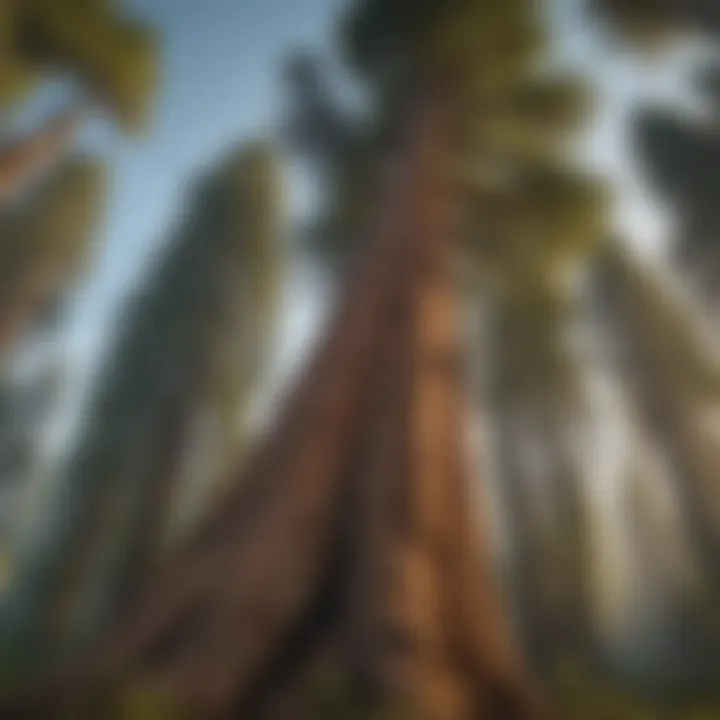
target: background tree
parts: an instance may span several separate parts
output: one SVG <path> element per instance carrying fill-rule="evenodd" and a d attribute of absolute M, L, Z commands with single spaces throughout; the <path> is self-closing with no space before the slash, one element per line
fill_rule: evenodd
<path fill-rule="evenodd" d="M 604 296 L 618 334 L 625 365 L 625 378 L 647 426 L 669 457 L 688 529 L 704 568 L 704 579 L 710 585 L 709 598 L 716 594 L 718 513 L 715 474 L 718 458 L 718 443 L 711 419 L 717 408 L 717 362 L 712 330 L 697 319 L 704 313 L 680 296 L 662 273 L 612 242 L 599 265 L 610 290 Z M 714 305 L 713 279 L 717 270 L 713 236 L 718 221 L 712 207 L 717 196 L 717 182 L 711 167 L 717 146 L 712 110 L 713 66 L 699 76 L 697 85 L 710 95 L 710 112 L 693 120 L 669 109 L 641 107 L 634 128 L 641 163 L 652 185 L 674 214 L 679 232 L 675 243 L 676 257 Z M 680 38 L 707 38 L 712 42 L 720 31 L 717 3 L 631 3 L 597 2 L 596 7 L 640 47 L 648 36 L 663 49 Z"/>
<path fill-rule="evenodd" d="M 149 277 L 131 301 L 88 410 L 77 444 L 58 479 L 56 492 L 24 557 L 19 558 L 19 577 L 11 597 L 19 615 L 12 614 L 10 633 L 28 649 L 28 632 L 40 642 L 35 660 L 49 662 L 91 637 L 158 562 L 170 520 L 179 509 L 173 534 L 185 533 L 210 504 L 217 502 L 229 461 L 237 462 L 241 416 L 267 363 L 277 291 L 281 209 L 275 158 L 270 148 L 259 145 L 240 148 L 195 187 L 187 213 L 168 245 L 155 260 Z M 215 419 L 214 446 L 199 449 L 212 452 L 212 463 L 181 485 L 195 422 L 201 414 Z"/>
<path fill-rule="evenodd" d="M 149 30 L 126 17 L 114 3 L 35 2 L 5 2 L 0 9 L 0 111 L 5 117 L 40 90 L 45 80 L 54 75 L 73 81 L 80 99 L 72 102 L 66 110 L 18 138 L 5 138 L 0 154 L 0 291 L 3 309 L 0 318 L 0 350 L 4 385 L 11 387 L 10 358 L 40 327 L 59 324 L 59 312 L 70 287 L 87 263 L 92 242 L 101 221 L 105 196 L 105 171 L 98 159 L 74 153 L 67 157 L 77 130 L 93 108 L 108 107 L 124 130 L 137 130 L 145 123 L 155 83 L 155 45 Z M 26 482 L 31 468 L 14 453 L 13 465 L 6 467 L 5 481 L 13 492 L 5 497 L 5 512 L 16 513 L 21 482 Z M 25 428 L 22 440 L 15 434 L 21 430 L 15 425 L 5 427 L 7 445 L 29 462 L 41 438 L 30 439 Z M 41 431 L 36 409 L 16 403 L 18 417 L 30 411 Z"/>
<path fill-rule="evenodd" d="M 72 208 L 56 209 L 66 201 L 59 195 L 82 194 L 83 175 L 100 171 L 79 163 L 63 169 L 57 167 L 83 121 L 94 108 L 108 108 L 124 131 L 140 130 L 147 119 L 156 79 L 156 55 L 154 37 L 148 28 L 130 19 L 113 3 L 44 2 L 40 0 L 21 2 L 4 2 L 0 14 L 0 112 L 8 113 L 26 99 L 53 73 L 76 82 L 80 99 L 59 115 L 23 137 L 7 141 L 0 153 L 0 202 L 5 206 L 19 204 L 23 207 L 16 212 L 13 206 L 10 221 L 3 220 L 0 232 L 0 253 L 4 259 L 1 292 L 10 294 L 4 299 L 1 348 L 17 340 L 38 309 L 53 301 L 67 278 L 64 272 L 51 272 L 48 265 L 57 261 L 44 257 L 40 248 L 30 251 L 34 235 L 51 233 L 50 213 L 64 213 L 63 225 L 89 223 L 85 218 L 92 203 L 88 199 L 84 211 L 78 199 Z M 88 184 L 87 194 L 97 192 L 92 178 Z M 33 226 L 45 222 L 45 230 Z M 39 216 L 47 210 L 47 221 Z M 32 287 L 32 299 L 26 296 Z M 54 203 L 54 210 L 45 207 Z"/>
<path fill-rule="evenodd" d="M 51 175 L 21 204 L 5 210 L 2 216 L 2 269 L 0 276 L 0 292 L 3 298 L 3 305 L 0 343 L 7 351 L 25 328 L 30 328 L 51 302 L 57 301 L 62 288 L 70 283 L 87 263 L 90 247 L 103 214 L 105 195 L 105 171 L 101 164 L 93 158 L 79 158 L 62 165 Z"/>
<path fill-rule="evenodd" d="M 717 594 L 717 540 L 720 521 L 715 471 L 719 457 L 717 437 L 712 428 L 712 414 L 717 405 L 718 366 L 715 354 L 693 318 L 692 309 L 681 303 L 656 270 L 619 245 L 607 247 L 601 266 L 603 288 L 603 311 L 613 325 L 620 373 L 648 432 L 658 441 L 669 463 L 690 537 L 703 573 L 706 597 L 711 598 Z"/>
<path fill-rule="evenodd" d="M 138 128 L 145 121 L 155 83 L 156 68 L 154 42 L 149 29 L 128 18 L 113 2 L 76 3 L 71 0 L 49 3 L 36 0 L 21 3 L 14 0 L 2 4 L 0 51 L 3 60 L 0 81 L 0 107 L 8 108 L 22 99 L 49 73 L 60 71 L 77 80 L 85 93 L 92 98 L 91 104 L 108 106 L 125 129 Z M 0 198 L 7 199 L 52 165 L 71 139 L 86 113 L 82 106 L 43 127 L 34 134 L 8 147 L 0 156 Z"/>
<path fill-rule="evenodd" d="M 0 509 L 2 516 L 0 523 L 0 549 L 3 571 L 3 590 L 11 580 L 13 569 L 12 558 L 23 518 L 22 509 L 28 485 L 34 476 L 40 472 L 42 461 L 42 441 L 50 418 L 58 403 L 63 376 L 61 364 L 54 357 L 36 371 L 20 379 L 9 372 L 4 376 L 0 404 L 0 475 L 2 482 Z"/>

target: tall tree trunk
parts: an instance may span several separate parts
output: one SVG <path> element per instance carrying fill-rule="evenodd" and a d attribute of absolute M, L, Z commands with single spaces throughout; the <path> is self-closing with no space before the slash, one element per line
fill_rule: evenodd
<path fill-rule="evenodd" d="M 345 676 L 360 702 L 373 707 L 398 707 L 426 720 L 523 720 L 541 716 L 527 687 L 497 597 L 472 510 L 463 447 L 465 424 L 454 286 L 447 262 L 454 215 L 445 171 L 448 158 L 445 118 L 435 105 L 415 107 L 405 153 L 383 199 L 366 258 L 304 379 L 292 394 L 276 429 L 214 517 L 165 571 L 159 572 L 87 663 L 89 679 L 128 680 L 172 697 L 185 712 L 198 717 L 317 717 L 304 683 L 312 669 L 329 657 Z"/>
<path fill-rule="evenodd" d="M 568 454 L 560 419 L 545 416 L 542 427 L 532 424 L 519 426 L 503 415 L 528 418 L 531 408 L 521 406 L 513 412 L 506 409 L 499 415 L 497 432 L 501 497 L 509 520 L 511 535 L 511 584 L 519 618 L 520 631 L 528 658 L 539 671 L 550 673 L 565 659 L 586 663 L 592 662 L 593 651 L 592 622 L 590 618 L 587 519 L 578 464 Z M 541 449 L 546 459 L 541 470 L 527 456 L 523 462 L 523 449 L 529 441 Z"/>
<path fill-rule="evenodd" d="M 699 342 L 692 336 L 660 281 L 652 278 L 652 269 L 643 269 L 621 249 L 615 247 L 604 257 L 602 302 L 609 315 L 622 352 L 620 360 L 626 381 L 645 423 L 662 443 L 669 458 L 688 522 L 687 526 L 694 536 L 694 543 L 704 562 L 706 572 L 712 581 L 720 565 L 720 491 L 717 486 L 717 470 L 720 465 L 720 443 L 701 427 L 701 409 L 713 405 L 718 383 L 713 376 L 714 367 Z"/>
<path fill-rule="evenodd" d="M 59 618 L 58 631 L 51 648 L 60 650 L 63 657 L 69 657 L 95 638 L 118 609 L 124 607 L 135 588 L 155 571 L 160 553 L 160 537 L 168 511 L 171 507 L 187 434 L 192 392 L 169 403 L 156 421 L 162 432 L 156 433 L 154 453 L 137 473 L 137 483 L 127 482 L 110 498 L 108 512 L 99 517 L 101 527 L 97 534 L 89 534 L 81 545 L 89 559 L 79 552 L 81 562 L 75 562 L 74 574 L 67 571 L 61 586 L 66 598 L 65 612 Z"/>
<path fill-rule="evenodd" d="M 588 564 L 587 510 L 583 490 L 583 469 L 575 433 L 587 420 L 590 412 L 582 383 L 583 361 L 578 349 L 566 342 L 576 320 L 567 310 L 573 298 L 562 289 L 559 304 L 548 302 L 547 288 L 515 304 L 512 296 L 497 298 L 491 362 L 499 488 L 509 527 L 511 582 L 526 653 L 537 669 L 550 674 L 563 659 L 571 658 L 575 662 L 589 662 L 592 654 Z"/>
<path fill-rule="evenodd" d="M 447 149 L 440 126 L 429 142 L 426 170 L 411 235 L 414 242 L 405 267 L 407 289 L 398 311 L 396 337 L 400 347 L 384 425 L 394 427 L 377 446 L 378 455 L 362 485 L 371 497 L 362 526 L 366 534 L 364 574 L 357 582 L 361 599 L 353 625 L 364 653 L 364 677 L 372 677 L 372 685 L 417 718 L 524 717 L 532 715 L 513 644 L 496 596 L 486 548 L 478 533 L 479 516 L 472 509 L 465 440 L 467 431 L 459 310 L 450 260 L 454 228 L 452 203 L 446 176 Z"/>

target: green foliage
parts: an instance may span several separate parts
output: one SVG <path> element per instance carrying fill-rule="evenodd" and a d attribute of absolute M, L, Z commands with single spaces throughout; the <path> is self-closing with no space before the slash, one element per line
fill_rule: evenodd
<path fill-rule="evenodd" d="M 585 80 L 579 77 L 555 75 L 550 77 L 533 78 L 515 89 L 510 98 L 510 107 L 517 116 L 534 125 L 540 125 L 555 130 L 573 129 L 589 117 L 592 106 L 592 93 Z"/>
<path fill-rule="evenodd" d="M 470 237 L 474 246 L 477 260 L 504 286 L 538 287 L 554 285 L 562 273 L 589 258 L 600 242 L 605 230 L 608 189 L 594 178 L 562 167 L 525 165 L 509 182 L 508 186 L 492 193 L 482 192 L 476 195 L 470 222 Z"/>
<path fill-rule="evenodd" d="M 346 18 L 344 41 L 352 61 L 382 87 L 388 76 L 398 82 L 438 78 L 451 93 L 445 100 L 455 104 L 462 142 L 457 151 L 469 168 L 499 167 L 505 178 L 501 184 L 488 188 L 484 180 L 469 190 L 470 204 L 468 230 L 471 241 L 477 240 L 479 261 L 490 265 L 492 274 L 510 282 L 543 282 L 591 253 L 604 232 L 604 217 L 607 210 L 607 190 L 597 181 L 561 165 L 557 159 L 570 132 L 579 128 L 590 112 L 592 92 L 580 78 L 547 72 L 538 74 L 536 61 L 544 48 L 545 31 L 538 5 L 530 0 L 512 0 L 500 3 L 487 0 L 455 0 L 443 3 L 425 2 L 357 0 Z"/>
<path fill-rule="evenodd" d="M 560 718 L 570 720 L 581 718 L 589 720 L 717 720 L 720 716 L 720 699 L 716 697 L 677 698 L 671 701 L 650 698 L 636 690 L 608 682 L 578 665 L 566 664 L 547 673 L 547 689 Z"/>
<path fill-rule="evenodd" d="M 525 66 L 545 45 L 541 26 L 536 22 L 535 5 L 531 0 L 509 0 L 500 4 L 489 0 L 452 0 L 442 3 L 425 0 L 394 0 L 388 3 L 377 0 L 357 0 L 346 17 L 344 28 L 344 46 L 351 64 L 366 73 L 377 78 L 390 74 L 415 75 L 419 70 L 468 83 L 484 83 L 494 78 L 506 79 Z"/>
<path fill-rule="evenodd" d="M 97 228 L 104 210 L 106 175 L 104 166 L 95 159 L 83 158 L 69 163 L 42 188 L 35 201 L 24 209 L 27 220 L 24 230 L 25 240 L 21 243 L 26 253 L 35 255 L 49 254 L 72 265 L 88 240 L 89 230 Z"/>
<path fill-rule="evenodd" d="M 380 705 L 376 703 L 370 704 L 359 696 L 348 676 L 335 667 L 322 666 L 310 677 L 306 689 L 307 700 L 313 712 L 313 717 L 319 720 L 406 720 L 407 716 L 401 711 Z"/>
<path fill-rule="evenodd" d="M 500 76 L 493 85 L 485 83 L 467 84 L 460 103 L 463 113 L 459 121 L 463 142 L 464 184 L 469 204 L 467 234 L 486 270 L 503 285 L 550 285 L 569 268 L 588 259 L 604 235 L 609 196 L 608 188 L 597 179 L 571 167 L 561 159 L 571 133 L 580 129 L 592 110 L 593 92 L 580 77 L 549 71 L 538 72 L 534 57 L 515 54 L 518 64 L 513 78 Z M 457 25 L 457 33 L 494 33 L 500 27 L 514 28 L 519 32 L 533 28 L 540 35 L 543 24 L 533 3 L 512 2 L 499 4 L 492 12 L 482 3 L 470 3 L 478 17 L 474 24 L 461 11 L 451 18 Z M 477 67 L 485 67 L 492 74 L 495 68 L 494 60 L 479 53 L 476 57 Z M 479 20 L 485 12 L 493 20 L 486 26 Z M 454 33 L 450 33 L 447 42 L 451 44 Z"/>
<path fill-rule="evenodd" d="M 96 159 L 79 157 L 67 162 L 20 206 L 4 210 L 0 215 L 0 293 L 6 343 L 36 317 L 37 312 L 54 299 L 66 284 L 78 271 L 87 255 L 104 210 L 106 176 L 104 168 Z"/>
<path fill-rule="evenodd" d="M 16 27 L 16 2 L 2 2 L 0 6 L 0 108 L 5 108 L 21 100 L 37 79 L 33 70 L 16 55 L 14 42 Z"/>
<path fill-rule="evenodd" d="M 589 87 L 577 79 L 559 76 L 530 76 L 505 88 L 504 92 L 488 91 L 472 93 L 468 102 L 468 108 L 460 122 L 464 126 L 470 147 L 477 152 L 489 149 L 507 154 L 512 157 L 546 161 L 557 156 L 567 141 L 570 134 L 579 129 L 590 114 L 592 95 Z"/>
<path fill-rule="evenodd" d="M 0 4 L 0 112 L 16 105 L 46 77 L 62 74 L 76 80 L 96 103 L 107 105 L 125 130 L 137 130 L 145 123 L 156 84 L 156 43 L 149 29 L 126 18 L 110 0 L 6 0 Z M 95 161 L 81 161 L 69 164 L 40 188 L 30 188 L 30 196 L 21 208 L 3 209 L 0 218 L 0 296 L 3 300 L 3 344 L 7 345 L 46 303 L 50 302 L 77 269 L 89 242 L 89 230 L 98 226 L 104 180 L 102 170 Z M 81 115 L 77 114 L 48 125 L 15 145 L 11 144 L 1 157 L 3 200 L 15 200 L 16 190 L 25 191 L 27 182 L 42 180 L 72 138 Z"/>
<path fill-rule="evenodd" d="M 517 232 L 533 235 L 539 254 L 545 253 L 549 261 L 585 254 L 593 250 L 603 232 L 607 208 L 607 188 L 595 179 L 561 167 L 529 167 L 521 178 L 515 215 Z"/>
<path fill-rule="evenodd" d="M 91 93 L 112 109 L 121 125 L 128 130 L 141 127 L 147 118 L 151 98 L 156 87 L 156 43 L 153 33 L 146 27 L 124 17 L 112 2 L 79 2 L 75 0 L 7 0 L 2 6 L 0 21 L 0 101 L 0 107 L 16 101 L 30 86 L 49 73 L 64 72 L 78 78 Z"/>
<path fill-rule="evenodd" d="M 494 306 L 499 360 L 500 385 L 503 389 L 503 400 L 531 404 L 541 402 L 548 408 L 560 406 L 568 397 L 574 387 L 577 369 L 569 354 L 566 339 L 568 325 L 572 317 L 573 303 L 566 293 L 556 288 L 529 284 L 519 279 L 517 283 L 509 287 L 497 299 Z"/>
<path fill-rule="evenodd" d="M 652 269 L 644 266 L 616 244 L 607 247 L 603 257 L 616 282 L 614 286 L 618 297 L 644 331 L 642 340 L 650 350 L 659 372 L 663 373 L 669 388 L 683 388 L 685 392 L 697 398 L 701 398 L 716 394 L 720 388 L 720 369 L 715 357 L 700 341 L 696 326 L 688 316 L 688 308 L 677 301 L 677 297 L 668 291 Z"/>
<path fill-rule="evenodd" d="M 187 713 L 182 712 L 178 707 L 177 703 L 156 690 L 150 690 L 138 687 L 130 687 L 120 692 L 116 702 L 117 706 L 114 715 L 117 720 L 183 720 L 187 718 Z"/>
<path fill-rule="evenodd" d="M 320 718 L 329 718 L 348 719 L 355 718 L 359 720 L 362 716 L 358 708 L 358 702 L 354 692 L 346 677 L 340 672 L 325 668 L 321 671 L 317 672 L 308 685 L 307 693 L 309 701 Z"/>

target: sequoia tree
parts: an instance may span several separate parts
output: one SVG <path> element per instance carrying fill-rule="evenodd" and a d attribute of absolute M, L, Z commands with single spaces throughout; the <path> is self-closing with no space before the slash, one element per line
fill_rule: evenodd
<path fill-rule="evenodd" d="M 707 419 L 717 405 L 718 367 L 713 335 L 697 317 L 703 314 L 677 292 L 657 270 L 622 247 L 624 243 L 610 241 L 598 264 L 607 308 L 621 340 L 625 376 L 647 426 L 660 441 L 668 454 L 690 530 L 710 584 L 716 588 L 720 524 L 716 476 L 720 447 Z M 682 118 L 677 112 L 642 107 L 634 130 L 640 157 L 653 187 L 677 218 L 681 234 L 676 243 L 677 255 L 712 299 L 717 255 L 713 241 L 717 220 L 716 201 L 718 187 L 713 159 L 718 149 L 716 128 L 711 117 L 694 121 Z M 716 38 L 720 30 L 719 8 L 715 2 L 599 2 L 595 4 L 605 17 L 624 30 L 631 42 L 641 45 L 648 36 L 665 47 L 683 36 Z M 712 92 L 712 70 L 701 77 L 700 88 Z"/>
<path fill-rule="evenodd" d="M 266 147 L 238 148 L 189 195 L 190 211 L 154 263 L 149 277 L 129 301 L 122 324 L 92 398 L 76 446 L 58 477 L 56 490 L 39 522 L 41 526 L 18 561 L 18 572 L 10 598 L 18 610 L 6 619 L 13 645 L 38 643 L 32 662 L 47 663 L 76 649 L 107 621 L 141 579 L 154 570 L 163 552 L 169 530 L 175 539 L 193 525 L 219 492 L 228 463 L 237 460 L 239 418 L 266 364 L 278 281 L 280 204 L 273 153 Z M 213 447 L 200 447 L 198 452 L 212 452 L 214 463 L 198 475 L 189 476 L 187 468 L 199 420 L 214 420 Z"/>
<path fill-rule="evenodd" d="M 317 717 L 331 703 L 369 711 L 395 710 L 419 718 L 538 718 L 544 714 L 530 686 L 491 572 L 476 489 L 470 483 L 465 449 L 466 415 L 462 366 L 463 350 L 455 269 L 458 242 L 480 232 L 492 206 L 512 229 L 509 247 L 486 248 L 504 296 L 529 281 L 555 276 L 598 231 L 592 222 L 571 240 L 565 232 L 580 214 L 595 215 L 595 193 L 570 180 L 549 161 L 558 131 L 552 113 L 574 105 L 558 103 L 557 83 L 538 72 L 536 63 L 544 48 L 542 25 L 531 0 L 426 2 L 363 0 L 352 5 L 345 27 L 345 47 L 391 127 L 358 263 L 350 271 L 337 312 L 299 382 L 290 391 L 274 428 L 213 514 L 122 611 L 112 629 L 58 686 L 24 701 L 41 713 L 78 702 L 89 712 L 95 698 L 84 683 L 119 682 L 121 695 L 147 693 L 194 717 Z"/>
<path fill-rule="evenodd" d="M 4 351 L 24 337 L 24 333 L 58 296 L 75 275 L 68 244 L 69 224 L 89 228 L 88 209 L 99 210 L 96 180 L 84 191 L 78 187 L 89 172 L 97 174 L 100 170 L 81 159 L 66 158 L 76 132 L 86 117 L 95 110 L 107 108 L 123 130 L 130 132 L 140 129 L 146 121 L 155 84 L 156 62 L 153 35 L 146 27 L 125 16 L 114 3 L 100 2 L 80 3 L 64 0 L 57 2 L 7 0 L 0 9 L 0 114 L 8 114 L 40 90 L 45 79 L 58 75 L 75 83 L 77 98 L 64 110 L 18 138 L 6 138 L 0 153 L 0 201 L 3 216 L 0 225 L 0 253 L 3 259 L 2 281 L 3 311 L 0 350 Z M 60 263 L 58 248 L 51 249 L 54 223 L 61 222 L 67 256 Z M 75 233 L 76 260 L 86 251 L 89 232 Z"/>

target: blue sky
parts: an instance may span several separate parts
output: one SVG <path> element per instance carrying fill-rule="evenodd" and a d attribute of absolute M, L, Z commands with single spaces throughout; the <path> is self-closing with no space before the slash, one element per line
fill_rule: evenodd
<path fill-rule="evenodd" d="M 297 47 L 332 48 L 332 21 L 343 0 L 132 0 L 126 6 L 159 30 L 162 47 L 162 82 L 154 120 L 148 133 L 140 138 L 124 138 L 105 120 L 92 121 L 83 132 L 81 141 L 107 158 L 112 184 L 108 215 L 88 276 L 78 294 L 68 349 L 84 364 L 93 358 L 112 326 L 112 316 L 143 269 L 143 261 L 165 237 L 169 224 L 182 207 L 184 184 L 231 143 L 242 138 L 275 130 L 282 117 L 282 95 L 277 66 L 285 53 Z M 624 113 L 638 99 L 660 97 L 676 100 L 682 95 L 682 63 L 675 57 L 653 67 L 608 48 L 600 35 L 591 31 L 578 13 L 579 0 L 551 0 L 560 58 L 588 74 L 603 93 L 605 111 L 585 143 L 585 151 L 593 165 L 614 175 L 621 184 L 617 216 L 641 246 L 657 246 L 665 229 L 661 209 L 653 205 L 631 172 L 630 154 L 624 143 Z M 291 175 L 292 202 L 298 213 L 310 199 L 301 173 Z M 35 111 L 56 100 L 51 90 L 33 105 Z M 305 328 L 313 311 L 299 310 Z"/>

